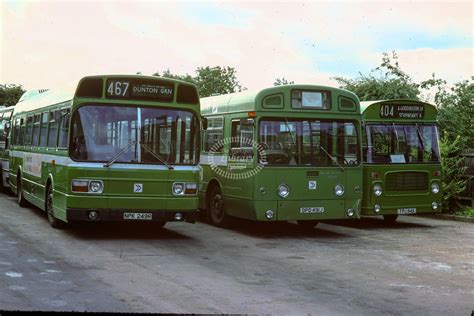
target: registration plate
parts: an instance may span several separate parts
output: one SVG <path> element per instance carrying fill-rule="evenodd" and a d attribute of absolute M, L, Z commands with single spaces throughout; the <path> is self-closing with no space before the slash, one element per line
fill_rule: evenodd
<path fill-rule="evenodd" d="M 303 214 L 309 214 L 320 213 L 324 213 L 325 210 L 324 207 L 301 207 L 300 209 L 300 213 Z"/>
<path fill-rule="evenodd" d="M 126 212 L 124 213 L 123 214 L 123 219 L 126 220 L 152 220 L 152 213 L 138 213 Z"/>
<path fill-rule="evenodd" d="M 402 215 L 416 214 L 416 208 L 401 208 L 397 209 L 397 214 Z"/>

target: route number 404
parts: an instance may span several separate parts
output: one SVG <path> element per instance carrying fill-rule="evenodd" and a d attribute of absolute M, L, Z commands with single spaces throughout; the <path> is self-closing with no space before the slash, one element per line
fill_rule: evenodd
<path fill-rule="evenodd" d="M 394 106 L 390 105 L 381 105 L 380 110 L 380 116 L 383 117 L 394 117 Z"/>
<path fill-rule="evenodd" d="M 129 82 L 121 81 L 110 81 L 109 85 L 107 89 L 107 94 L 110 96 L 127 96 L 128 94 Z"/>

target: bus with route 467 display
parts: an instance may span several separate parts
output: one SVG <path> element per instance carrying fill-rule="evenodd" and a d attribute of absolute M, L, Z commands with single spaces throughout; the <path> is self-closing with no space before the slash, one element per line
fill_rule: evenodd
<path fill-rule="evenodd" d="M 314 85 L 284 85 L 253 92 L 248 91 L 205 98 L 201 98 L 201 110 L 208 123 L 203 135 L 201 165 L 203 169 L 203 179 L 200 189 L 200 207 L 215 226 L 226 226 L 233 217 L 262 221 L 296 221 L 304 228 L 312 228 L 321 220 L 359 218 L 362 193 L 362 176 L 359 101 L 356 95 L 348 91 L 331 87 Z"/>
<path fill-rule="evenodd" d="M 152 222 L 161 227 L 168 221 L 195 222 L 198 207 L 199 155 L 199 138 L 201 126 L 200 108 L 197 90 L 194 85 L 181 81 L 149 76 L 106 75 L 84 77 L 70 89 L 27 92 L 14 107 L 11 128 L 9 183 L 21 207 L 28 202 L 46 211 L 49 222 L 54 228 L 61 228 L 67 223 L 77 221 L 129 221 Z"/>
<path fill-rule="evenodd" d="M 437 212 L 441 210 L 442 201 L 441 184 L 441 168 L 437 122 L 437 112 L 435 106 L 427 103 L 413 100 L 386 100 L 380 101 L 361 102 L 361 110 L 363 126 L 364 189 L 362 203 L 362 215 L 383 215 L 384 220 L 388 222 L 394 222 L 399 215 L 404 215 Z"/>

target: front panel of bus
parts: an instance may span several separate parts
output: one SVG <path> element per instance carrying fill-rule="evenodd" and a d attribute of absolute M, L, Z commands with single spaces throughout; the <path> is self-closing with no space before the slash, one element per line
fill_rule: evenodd
<path fill-rule="evenodd" d="M 225 210 L 230 215 L 264 221 L 272 220 L 289 221 L 358 218 L 360 213 L 362 177 L 362 168 L 360 150 L 360 126 L 357 97 L 353 94 L 341 95 L 338 89 L 333 90 L 312 86 L 296 86 L 286 87 L 274 94 L 263 94 L 257 97 L 255 111 L 238 113 L 225 116 L 223 124 L 227 124 L 227 136 L 233 141 L 224 143 L 223 153 L 227 153 L 227 169 L 219 178 L 223 187 Z M 210 124 L 216 120 L 222 120 L 217 117 L 209 119 Z"/>
<path fill-rule="evenodd" d="M 372 104 L 363 112 L 364 124 L 363 130 L 364 136 L 363 152 L 364 166 L 364 193 L 362 209 L 362 215 L 403 215 L 434 212 L 441 210 L 441 174 L 440 155 L 438 141 L 438 131 L 436 123 L 436 109 L 431 105 L 414 101 L 394 101 Z"/>
<path fill-rule="evenodd" d="M 72 110 L 69 146 L 69 154 L 71 161 L 67 169 L 68 175 L 64 184 L 66 192 L 65 207 L 67 211 L 67 220 L 148 220 L 168 221 L 179 220 L 194 222 L 198 205 L 197 193 L 199 177 L 199 134 L 200 126 L 199 103 L 195 86 L 160 79 L 116 77 L 102 78 L 93 77 L 82 81 L 77 91 Z"/>

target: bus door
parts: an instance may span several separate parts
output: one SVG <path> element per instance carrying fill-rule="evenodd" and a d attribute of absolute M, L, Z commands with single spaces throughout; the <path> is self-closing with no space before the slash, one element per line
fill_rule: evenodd
<path fill-rule="evenodd" d="M 241 118 L 239 119 L 233 119 L 231 123 L 231 139 L 228 156 L 227 165 L 227 171 L 224 176 L 228 179 L 223 179 L 225 183 L 226 193 L 230 199 L 248 199 L 252 198 L 253 189 L 252 182 L 255 157 L 254 142 L 254 135 L 255 123 L 253 119 L 245 118 Z"/>

